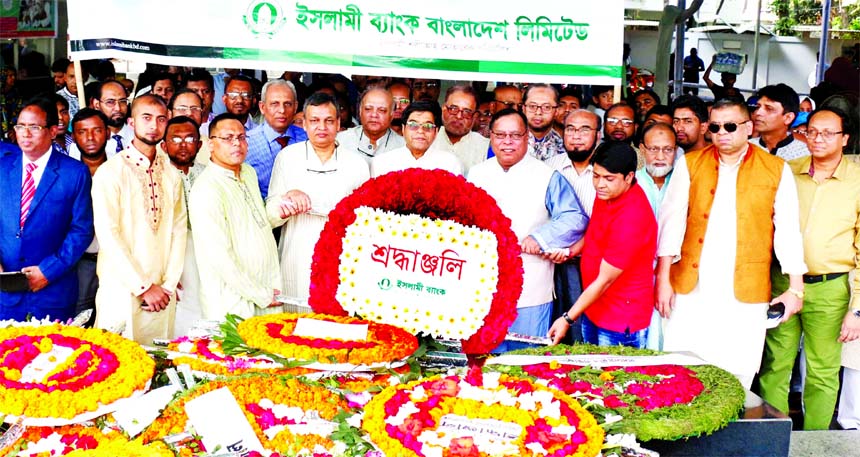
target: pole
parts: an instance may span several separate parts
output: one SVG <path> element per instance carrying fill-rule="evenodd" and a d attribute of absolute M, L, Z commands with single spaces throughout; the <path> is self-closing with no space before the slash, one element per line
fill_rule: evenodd
<path fill-rule="evenodd" d="M 761 0 L 758 0 L 757 5 L 757 10 L 755 27 L 754 44 L 753 69 L 752 82 L 752 89 L 755 90 L 758 88 L 758 82 L 757 78 L 759 57 L 759 41 L 761 21 Z"/>
<path fill-rule="evenodd" d="M 831 5 L 831 0 L 824 0 L 822 6 L 822 32 L 819 47 L 819 57 L 816 69 L 816 86 L 823 80 L 825 69 L 824 69 L 827 58 L 827 51 L 829 36 L 829 29 Z"/>
<path fill-rule="evenodd" d="M 673 98 L 676 98 L 682 94 L 683 90 L 683 72 L 684 52 L 685 33 L 686 21 L 682 19 L 676 24 L 675 31 L 675 52 L 673 82 Z M 678 0 L 678 8 L 683 11 L 686 7 L 686 0 Z"/>
<path fill-rule="evenodd" d="M 81 63 L 80 60 L 75 60 L 73 65 L 75 69 L 75 76 L 77 87 L 77 96 L 79 104 L 79 109 L 87 108 L 86 101 L 84 90 L 84 85 L 82 75 Z"/>

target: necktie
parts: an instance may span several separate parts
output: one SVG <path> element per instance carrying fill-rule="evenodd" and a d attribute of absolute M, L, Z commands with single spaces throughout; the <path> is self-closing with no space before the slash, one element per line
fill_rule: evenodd
<path fill-rule="evenodd" d="M 289 138 L 288 136 L 280 136 L 275 139 L 278 144 L 280 145 L 281 149 L 285 148 L 288 144 Z"/>
<path fill-rule="evenodd" d="M 120 135 L 116 134 L 111 136 L 116 142 L 117 146 L 116 147 L 116 152 L 118 153 L 124 150 L 124 146 L 122 142 L 122 138 Z"/>
<path fill-rule="evenodd" d="M 23 228 L 29 211 L 30 205 L 33 199 L 36 189 L 35 182 L 33 176 L 33 172 L 38 166 L 34 163 L 28 163 L 25 168 L 25 177 L 22 188 L 20 221 L 20 227 Z"/>

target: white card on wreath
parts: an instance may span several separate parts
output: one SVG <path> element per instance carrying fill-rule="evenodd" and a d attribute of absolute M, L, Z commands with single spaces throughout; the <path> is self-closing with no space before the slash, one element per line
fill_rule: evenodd
<path fill-rule="evenodd" d="M 228 388 L 224 387 L 200 396 L 187 402 L 185 410 L 189 420 L 198 434 L 202 437 L 203 444 L 206 449 L 222 449 L 226 451 L 238 453 L 243 455 L 250 451 L 265 452 L 263 447 L 234 397 Z"/>
<path fill-rule="evenodd" d="M 354 341 L 367 341 L 368 324 L 348 324 L 305 318 L 298 318 L 295 326 L 292 335 L 307 338 L 334 339 Z"/>
<path fill-rule="evenodd" d="M 163 409 L 173 398 L 174 394 L 180 390 L 179 386 L 171 384 L 151 391 L 141 396 L 119 400 L 117 409 L 113 414 L 114 418 L 123 430 L 132 438 L 136 436 L 152 423 L 160 414 Z"/>

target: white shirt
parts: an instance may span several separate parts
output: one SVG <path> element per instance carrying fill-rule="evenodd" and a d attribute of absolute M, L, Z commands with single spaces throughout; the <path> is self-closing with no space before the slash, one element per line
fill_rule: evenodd
<path fill-rule="evenodd" d="M 52 153 L 52 149 L 49 145 L 48 151 L 35 161 L 31 162 L 22 152 L 22 190 L 23 188 L 23 184 L 26 179 L 26 166 L 30 163 L 34 163 L 37 167 L 32 171 L 31 175 L 34 181 L 35 188 L 38 188 L 43 173 Z"/>
<path fill-rule="evenodd" d="M 463 175 L 463 167 L 459 160 L 452 153 L 430 147 L 420 158 L 416 159 L 407 147 L 402 147 L 385 153 L 373 158 L 371 162 L 371 176 L 376 177 L 390 172 L 403 170 L 411 168 L 419 168 L 428 170 L 437 169 L 441 169 L 457 175 Z"/>
<path fill-rule="evenodd" d="M 337 134 L 337 140 L 340 151 L 352 151 L 358 153 L 366 162 L 369 165 L 372 158 L 389 151 L 405 146 L 405 140 L 390 129 L 379 138 L 374 146 L 363 130 L 363 126 L 359 125 L 358 126 L 348 129 Z"/>
<path fill-rule="evenodd" d="M 545 161 L 546 164 L 562 174 L 572 186 L 581 206 L 587 215 L 591 217 L 596 196 L 596 192 L 593 182 L 593 165 L 589 164 L 581 174 L 579 174 L 569 158 L 567 154 L 558 154 Z"/>
<path fill-rule="evenodd" d="M 463 166 L 464 172 L 468 173 L 469 169 L 473 166 L 485 161 L 488 157 L 489 139 L 484 137 L 478 133 L 473 131 L 464 136 L 456 143 L 452 143 L 444 128 L 439 131 L 435 140 L 431 147 L 452 153 L 459 159 Z"/>

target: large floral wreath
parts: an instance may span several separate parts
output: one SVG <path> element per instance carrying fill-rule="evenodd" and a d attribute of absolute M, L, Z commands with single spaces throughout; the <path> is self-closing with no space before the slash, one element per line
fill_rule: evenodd
<path fill-rule="evenodd" d="M 415 214 L 434 219 L 450 220 L 468 226 L 474 226 L 491 231 L 497 237 L 498 267 L 498 285 L 483 326 L 463 343 L 463 351 L 468 354 L 488 353 L 502 342 L 509 326 L 516 317 L 516 305 L 522 289 L 522 264 L 519 244 L 510 227 L 510 221 L 501 211 L 492 197 L 463 178 L 440 170 L 410 169 L 383 175 L 368 181 L 340 202 L 331 213 L 315 249 L 312 268 L 309 303 L 315 312 L 345 316 L 346 312 L 336 298 L 339 282 L 340 257 L 343 250 L 343 240 L 347 229 L 356 219 L 355 210 L 363 205 L 399 214 Z"/>
<path fill-rule="evenodd" d="M 567 364 L 553 360 L 547 363 L 520 366 L 488 365 L 489 369 L 520 376 L 543 380 L 549 385 L 598 408 L 623 417 L 616 425 L 614 431 L 634 434 L 641 442 L 656 439 L 670 440 L 712 433 L 737 418 L 745 399 L 744 389 L 732 374 L 712 365 L 683 366 L 679 365 L 619 366 L 592 367 Z M 620 346 L 608 347 L 583 344 L 571 346 L 560 345 L 547 348 L 532 348 L 514 351 L 507 354 L 552 355 L 601 354 L 632 356 L 659 355 L 659 352 Z"/>

